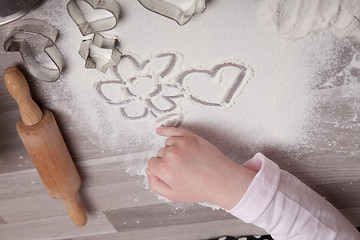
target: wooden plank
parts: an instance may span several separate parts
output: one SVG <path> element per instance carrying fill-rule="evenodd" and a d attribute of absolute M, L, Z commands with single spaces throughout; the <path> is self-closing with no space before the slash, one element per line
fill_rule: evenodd
<path fill-rule="evenodd" d="M 19 117 L 19 110 L 14 110 L 0 113 L 0 151 L 1 155 L 0 160 L 0 174 L 3 173 L 19 171 L 27 169 L 33 168 L 32 163 L 16 131 L 16 123 Z"/>
<path fill-rule="evenodd" d="M 100 210 L 108 210 L 160 203 L 164 201 L 158 199 L 154 194 L 149 191 L 144 191 L 144 188 L 131 182 L 126 183 L 112 184 L 82 189 L 81 190 L 79 195 L 88 212 Z M 27 221 L 33 219 L 41 219 L 51 217 L 67 215 L 66 209 L 62 201 L 53 199 L 46 193 L 42 194 L 29 196 L 24 195 L 19 197 L 0 200 L 0 208 L 1 216 L 8 222 L 15 223 L 13 222 Z"/>
<path fill-rule="evenodd" d="M 7 223 L 17 223 L 27 221 L 44 219 L 62 216 L 67 216 L 67 211 L 62 201 L 53 199 L 46 193 L 44 194 L 36 195 L 27 197 L 27 196 L 2 200 L 0 202 L 0 209 L 1 215 Z"/>
<path fill-rule="evenodd" d="M 234 218 L 232 219 L 197 223 L 181 225 L 174 225 L 166 227 L 158 226 L 154 228 L 140 229 L 134 231 L 130 231 L 87 237 L 74 238 L 74 240 L 96 240 L 100 239 L 113 240 L 132 240 L 137 239 L 176 240 L 193 240 L 206 239 L 228 235 L 231 236 L 258 235 L 267 234 L 265 231 L 250 224 L 246 224 Z"/>
<path fill-rule="evenodd" d="M 359 181 L 348 181 L 346 182 L 325 183 L 321 183 L 317 185 L 312 185 L 311 187 L 322 196 L 325 198 L 337 208 L 354 208 L 359 207 L 360 195 L 359 197 L 360 186 Z"/>
<path fill-rule="evenodd" d="M 40 178 L 35 169 L 26 170 L 9 174 L 0 174 L 0 190 L 1 194 L 0 196 L 0 200 L 16 198 L 20 198 L 25 196 L 28 197 L 41 194 L 46 194 L 46 190 L 42 183 Z"/>
<path fill-rule="evenodd" d="M 355 226 L 359 228 L 360 226 L 360 207 L 355 207 L 357 208 L 351 208 L 339 209 L 342 214 L 346 216 L 347 216 L 348 220 Z"/>
<path fill-rule="evenodd" d="M 68 216 L 52 218 L 15 223 L 1 224 L 0 227 L 0 235 L 2 239 L 21 240 L 26 239 L 30 240 L 32 239 L 36 240 L 41 239 L 63 239 L 77 237 L 95 236 L 101 234 L 112 233 L 117 232 L 101 212 L 98 212 L 93 214 L 89 214 L 88 218 L 88 222 L 86 226 L 82 227 L 78 227 L 72 223 Z"/>
<path fill-rule="evenodd" d="M 76 163 L 77 167 L 82 177 L 82 188 L 94 187 L 109 184 L 129 182 L 135 182 L 139 179 L 126 173 L 127 168 L 129 165 L 134 166 L 135 163 L 142 164 L 146 164 L 146 160 L 142 156 L 147 153 L 137 153 L 130 155 L 116 156 L 104 158 L 100 158 Z M 1 191 L 0 199 L 7 199 L 40 194 L 45 193 L 45 189 L 42 184 L 40 178 L 37 173 L 36 169 L 32 168 L 32 169 L 25 170 L 0 174 L 0 193 Z"/>
<path fill-rule="evenodd" d="M 15 172 L 24 170 L 34 168 L 33 164 L 26 151 L 16 131 L 16 123 L 19 117 L 19 113 L 18 110 L 9 111 L 0 113 L 0 170 L 0 174 L 4 173 Z M 122 152 L 120 156 L 118 151 L 105 151 L 91 142 L 81 134 L 80 127 L 73 123 L 71 119 L 62 117 L 62 114 L 58 114 L 54 113 L 65 141 L 73 158 L 74 162 L 86 161 L 95 159 L 100 161 L 105 158 L 114 156 L 119 157 L 125 161 L 133 160 L 135 156 L 142 157 L 141 152 L 132 153 Z M 146 158 L 150 158 L 147 154 Z"/>
<path fill-rule="evenodd" d="M 137 168 L 146 162 L 145 157 L 149 153 L 137 153 L 137 154 L 97 159 L 79 162 L 78 168 L 82 174 L 83 180 L 83 184 L 80 193 L 88 211 L 112 210 L 154 205 L 163 203 L 163 200 L 159 200 L 156 195 L 146 189 L 145 177 L 131 176 L 126 172 L 129 166 L 136 166 L 135 163 L 140 164 Z M 0 210 L 4 219 L 9 222 L 16 222 L 33 219 L 39 219 L 65 215 L 66 211 L 60 202 L 48 196 L 35 170 L 35 169 L 0 175 Z M 338 204 L 338 207 L 345 208 L 358 207 L 358 202 L 359 182 L 355 181 L 351 183 L 350 179 L 357 173 L 354 165 L 354 169 L 346 169 L 343 171 L 337 171 L 336 177 L 331 170 L 326 168 L 313 171 L 314 176 L 307 176 L 314 178 L 311 186 L 333 203 Z M 352 213 L 347 211 L 346 216 L 350 218 Z M 344 188 L 340 195 L 338 190 Z M 50 215 L 48 209 L 53 209 Z"/>
<path fill-rule="evenodd" d="M 150 205 L 137 207 L 117 209 L 115 210 L 105 211 L 104 213 L 109 220 L 118 232 L 130 231 L 138 229 L 155 228 L 159 226 L 165 227 L 167 226 L 189 224 L 203 222 L 224 220 L 233 218 L 234 217 L 222 210 L 215 210 L 195 204 L 181 204 L 184 206 L 180 208 L 179 204 L 157 204 L 155 205 Z"/>
<path fill-rule="evenodd" d="M 360 199 L 360 178 L 358 174 L 359 168 L 360 150 L 359 146 L 360 138 L 360 109 L 360 94 L 354 94 L 353 88 L 356 87 L 360 90 L 359 86 L 349 85 L 316 91 L 319 99 L 316 109 L 315 109 L 309 143 L 299 155 L 298 168 L 305 175 L 298 174 L 303 181 L 310 186 L 321 195 L 326 197 L 336 208 L 354 208 L 359 207 Z M 303 160 L 306 160 L 305 164 Z"/>
<path fill-rule="evenodd" d="M 149 205 L 163 202 L 149 190 L 145 190 L 144 177 L 139 177 L 131 176 L 125 172 L 128 161 L 136 161 L 138 154 L 126 158 L 112 158 L 98 159 L 94 161 L 88 161 L 80 164 L 78 168 L 82 171 L 83 181 L 83 185 L 80 191 L 80 197 L 84 203 L 86 208 L 89 212 L 93 211 L 108 210 L 145 205 Z M 66 211 L 61 201 L 52 199 L 47 193 L 35 170 L 35 169 L 25 171 L 5 174 L 0 174 L 0 208 L 1 216 L 8 222 L 12 223 L 34 219 L 40 219 L 65 215 Z"/>

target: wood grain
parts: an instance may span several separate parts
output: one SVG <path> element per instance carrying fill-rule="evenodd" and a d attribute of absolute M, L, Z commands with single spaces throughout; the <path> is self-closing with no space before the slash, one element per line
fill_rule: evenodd
<path fill-rule="evenodd" d="M 6 224 L 6 222 L 1 216 L 0 219 L 0 224 Z"/>
<path fill-rule="evenodd" d="M 65 111 L 57 110 L 53 112 L 83 182 L 79 194 L 89 215 L 88 225 L 83 228 L 78 228 L 72 224 L 62 203 L 49 197 L 15 129 L 19 114 L 16 103 L 7 91 L 3 79 L 4 69 L 11 65 L 17 65 L 24 71 L 20 55 L 16 53 L 7 53 L 0 47 L 0 235 L 0 239 L 51 239 L 96 240 L 101 239 L 110 240 L 157 239 L 161 240 L 204 239 L 227 235 L 237 236 L 251 234 L 265 234 L 265 231 L 231 217 L 222 211 L 216 211 L 195 205 L 170 204 L 158 198 L 148 187 L 144 176 L 131 170 L 130 166 L 142 167 L 152 152 L 131 152 L 126 150 L 120 154 L 110 149 L 104 150 L 85 135 L 81 124 L 77 122 Z M 337 207 L 355 226 L 360 226 L 360 133 L 360 95 L 350 92 L 360 92 L 359 85 L 355 83 L 323 89 L 312 89 L 317 101 L 307 130 L 309 139 L 306 143 L 291 149 L 275 148 L 266 146 L 251 148 L 227 141 L 223 138 L 221 130 L 190 126 L 185 124 L 184 127 L 208 139 L 234 160 L 241 163 L 249 159 L 256 152 L 260 151 L 273 160 L 283 169 L 292 173 Z M 44 107 L 52 105 L 46 97 L 49 93 L 35 80 L 26 74 L 33 98 Z M 13 24 L 0 26 L 0 45 L 1 46 Z M 340 71 L 344 66 L 332 68 L 328 73 L 321 73 L 326 79 Z M 52 83 L 54 93 L 62 94 L 61 83 Z M 28 16 L 38 18 L 42 12 L 36 11 Z M 347 50 L 342 54 L 345 59 L 352 59 Z"/>
<path fill-rule="evenodd" d="M 266 232 L 250 224 L 245 224 L 238 220 L 233 218 L 233 219 L 224 220 L 218 221 L 204 222 L 182 225 L 175 225 L 167 227 L 160 227 L 136 230 L 109 234 L 98 236 L 108 240 L 116 240 L 120 239 L 125 240 L 142 239 L 148 239 L 150 235 L 152 239 L 163 240 L 173 239 L 176 240 L 192 240 L 207 239 L 217 237 L 221 237 L 226 235 L 231 236 L 238 236 L 251 235 L 266 234 Z M 93 237 L 89 237 L 91 238 L 86 238 L 86 240 L 96 240 L 100 238 Z M 85 240 L 82 236 L 81 238 L 76 238 L 73 240 Z"/>
<path fill-rule="evenodd" d="M 360 208 L 358 207 L 354 207 L 356 208 L 351 208 L 339 209 L 341 213 L 345 215 L 346 216 L 348 216 L 348 220 L 355 226 L 360 226 Z"/>
<path fill-rule="evenodd" d="M 229 219 L 227 220 L 204 222 L 189 224 L 164 227 L 159 226 L 155 228 L 141 229 L 130 231 L 107 234 L 85 238 L 83 237 L 76 238 L 73 240 L 98 240 L 99 238 L 109 240 L 123 240 L 148 239 L 150 235 L 151 239 L 162 240 L 166 240 L 170 239 L 175 240 L 191 240 L 208 239 L 216 237 L 221 237 L 227 235 L 231 236 L 252 235 L 266 234 L 266 232 L 252 225 L 243 223 L 236 219 Z"/>
<path fill-rule="evenodd" d="M 49 218 L 31 221 L 24 221 L 17 223 L 0 224 L 0 236 L 4 239 L 20 240 L 27 239 L 31 240 L 46 239 L 60 239 L 78 237 L 84 237 L 89 236 L 116 232 L 105 216 L 101 213 L 95 213 L 89 216 L 88 223 L 85 227 L 79 228 L 70 221 L 68 216 L 57 217 L 53 218 Z"/>
<path fill-rule="evenodd" d="M 176 225 L 192 224 L 196 223 L 207 222 L 211 219 L 211 221 L 216 221 L 230 219 L 234 218 L 234 217 L 222 210 L 213 210 L 207 207 L 203 207 L 196 204 L 185 204 L 181 207 L 177 204 L 158 204 L 154 205 L 150 205 L 138 207 L 126 208 L 119 209 L 103 212 L 118 232 L 123 232 L 139 229 L 155 228 L 159 226 L 164 227 Z M 152 217 L 156 215 L 156 218 Z"/>

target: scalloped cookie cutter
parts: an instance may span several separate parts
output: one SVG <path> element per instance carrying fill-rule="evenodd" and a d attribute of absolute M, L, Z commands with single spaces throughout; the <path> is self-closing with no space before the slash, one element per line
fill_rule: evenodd
<path fill-rule="evenodd" d="M 20 21 L 15 24 L 7 38 L 4 43 L 4 50 L 8 52 L 19 52 L 29 73 L 36 78 L 40 80 L 48 82 L 52 82 L 56 81 L 59 77 L 62 70 L 65 64 L 64 59 L 61 53 L 57 47 L 55 43 L 59 32 L 57 28 L 50 24 L 41 20 L 35 19 L 25 19 Z M 45 52 L 55 65 L 57 69 L 53 69 L 47 68 L 38 63 L 35 59 L 26 40 L 26 33 L 39 34 L 43 36 L 48 39 L 44 48 Z"/>
<path fill-rule="evenodd" d="M 118 64 L 123 53 L 120 50 L 120 41 L 116 38 L 110 38 L 106 37 L 99 33 L 95 33 L 90 39 L 83 40 L 80 47 L 79 53 L 81 57 L 85 60 L 85 67 L 92 69 L 94 68 L 102 72 L 106 72 L 108 68 L 114 66 Z M 111 51 L 108 58 L 102 55 L 102 50 Z"/>
<path fill-rule="evenodd" d="M 103 9 L 109 11 L 113 16 L 100 19 L 90 22 L 87 21 L 85 17 L 83 12 L 75 0 L 70 0 L 67 5 L 67 10 L 70 16 L 79 28 L 83 36 L 93 33 L 103 31 L 109 30 L 113 28 L 117 25 L 118 20 L 120 16 L 120 4 L 115 0 L 80 0 L 85 2 L 91 6 L 95 10 L 99 9 Z"/>
<path fill-rule="evenodd" d="M 187 23 L 191 19 L 194 14 L 198 13 L 202 13 L 206 8 L 206 0 L 182 0 L 178 1 L 170 0 L 138 0 L 143 6 L 151 11 L 175 20 L 179 25 L 183 25 Z"/>

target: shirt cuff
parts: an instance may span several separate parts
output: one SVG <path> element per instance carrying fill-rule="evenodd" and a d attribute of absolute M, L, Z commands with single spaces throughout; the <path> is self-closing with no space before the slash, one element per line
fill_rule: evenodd
<path fill-rule="evenodd" d="M 237 205 L 228 211 L 226 211 L 230 213 L 236 217 L 247 223 L 251 223 L 258 219 L 267 208 L 274 197 L 278 189 L 280 178 L 280 169 L 277 164 L 276 164 L 267 158 L 261 153 L 257 153 L 252 159 L 243 164 L 244 167 L 257 173 L 247 190 L 243 197 L 237 204 Z"/>

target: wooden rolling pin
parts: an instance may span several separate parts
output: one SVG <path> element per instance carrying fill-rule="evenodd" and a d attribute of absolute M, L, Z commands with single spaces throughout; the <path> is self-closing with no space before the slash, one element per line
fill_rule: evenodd
<path fill-rule="evenodd" d="M 77 226 L 84 226 L 87 221 L 86 211 L 78 199 L 77 193 L 81 184 L 81 180 L 63 139 L 53 115 L 50 110 L 44 109 L 41 110 L 31 97 L 28 85 L 26 80 L 22 73 L 15 67 L 8 67 L 4 73 L 4 79 L 8 90 L 19 106 L 20 116 L 16 128 L 21 139 L 36 168 L 38 173 L 50 196 L 54 198 L 63 200 L 67 207 L 70 218 Z"/>

